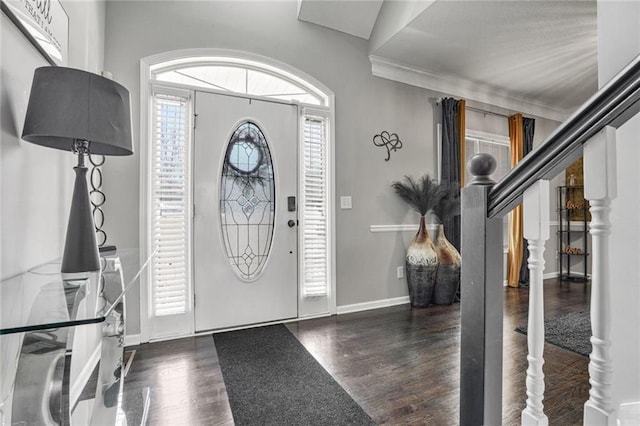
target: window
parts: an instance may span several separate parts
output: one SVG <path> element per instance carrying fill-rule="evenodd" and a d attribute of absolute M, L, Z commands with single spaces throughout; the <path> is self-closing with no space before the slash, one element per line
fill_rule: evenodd
<path fill-rule="evenodd" d="M 327 174 L 327 118 L 306 115 L 304 119 L 304 159 L 303 178 L 302 241 L 303 261 L 302 265 L 303 291 L 303 297 L 323 296 L 327 294 L 329 279 L 328 263 L 329 243 Z"/>
<path fill-rule="evenodd" d="M 264 134 L 256 124 L 251 122 L 243 122 L 235 129 L 227 146 L 222 172 L 220 195 L 220 208 L 222 235 L 228 258 L 232 267 L 240 279 L 247 282 L 255 281 L 260 275 L 270 252 L 273 235 L 275 215 L 275 185 L 273 165 L 268 144 Z"/>
<path fill-rule="evenodd" d="M 246 65 L 236 66 L 209 64 L 196 66 L 184 67 L 158 72 L 154 75 L 157 81 L 167 82 L 199 87 L 211 90 L 253 95 L 320 106 L 326 106 L 328 102 L 327 97 L 314 88 L 297 81 L 293 78 L 285 78 L 281 75 L 277 76 L 264 70 L 249 69 Z"/>
<path fill-rule="evenodd" d="M 151 269 L 153 284 L 151 298 L 152 315 L 159 317 L 185 313 L 188 309 L 189 254 L 187 249 L 189 240 L 188 189 L 189 140 L 188 136 L 189 110 L 189 97 L 157 92 L 152 97 L 153 112 L 152 145 L 151 207 L 152 221 L 151 237 L 153 248 L 156 253 Z"/>
<path fill-rule="evenodd" d="M 496 159 L 497 165 L 495 172 L 489 177 L 496 182 L 500 180 L 511 170 L 510 159 L 510 141 L 508 137 L 472 131 L 467 131 L 465 139 L 465 163 L 466 165 L 473 155 L 480 153 L 486 153 L 490 154 Z"/>
<path fill-rule="evenodd" d="M 473 155 L 480 153 L 487 153 L 492 155 L 496 160 L 497 165 L 495 171 L 490 177 L 493 181 L 497 182 L 503 178 L 511 169 L 510 150 L 510 139 L 506 136 L 492 134 L 481 132 L 467 130 L 465 138 L 465 159 L 467 163 Z M 508 248 L 508 214 L 503 217 L 503 246 Z"/>

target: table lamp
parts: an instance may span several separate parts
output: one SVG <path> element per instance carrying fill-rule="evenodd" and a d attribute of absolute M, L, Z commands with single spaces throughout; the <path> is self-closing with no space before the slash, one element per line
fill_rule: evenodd
<path fill-rule="evenodd" d="M 78 164 L 74 167 L 75 180 L 61 269 L 62 273 L 78 273 L 100 270 L 100 263 L 86 177 L 85 156 L 95 154 L 121 156 L 133 154 L 131 118 L 129 93 L 126 88 L 114 81 L 95 74 L 76 69 L 60 67 L 42 67 L 35 70 L 22 136 L 25 141 L 52 148 L 71 151 L 78 156 Z"/>

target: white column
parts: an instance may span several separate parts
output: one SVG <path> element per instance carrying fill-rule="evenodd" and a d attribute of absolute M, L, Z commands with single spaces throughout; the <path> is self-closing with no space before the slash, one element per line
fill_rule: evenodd
<path fill-rule="evenodd" d="M 528 265 L 530 271 L 529 294 L 528 333 L 528 363 L 526 383 L 527 400 L 525 409 L 522 411 L 521 422 L 523 426 L 548 426 L 548 419 L 543 410 L 543 400 L 545 386 L 543 368 L 544 360 L 543 356 L 544 342 L 544 307 L 543 292 L 544 256 L 545 242 L 549 237 L 549 181 L 541 179 L 524 192 L 524 236 L 528 241 L 529 256 Z"/>
<path fill-rule="evenodd" d="M 611 357 L 613 364 L 612 389 L 612 409 L 617 411 L 621 421 L 626 420 L 627 424 L 640 425 L 640 337 L 640 255 L 640 192 L 638 184 L 640 177 L 640 114 L 616 130 L 616 170 L 618 179 L 617 198 L 611 202 L 611 232 L 609 252 L 610 258 L 610 303 L 612 307 L 611 316 Z M 601 88 L 614 75 L 640 53 L 640 1 L 618 2 L 597 0 L 598 64 L 598 83 Z M 625 411 L 633 407 L 633 401 L 637 410 L 635 416 L 630 417 Z"/>
<path fill-rule="evenodd" d="M 592 242 L 591 319 L 592 335 L 591 339 L 592 347 L 589 366 L 590 384 L 589 398 L 584 407 L 584 425 L 607 425 L 613 412 L 612 401 L 612 380 L 613 372 L 611 352 L 611 325 L 609 253 L 609 239 L 611 232 L 611 224 L 609 218 L 611 200 L 616 197 L 616 175 L 615 128 L 607 127 L 597 134 L 584 145 L 585 197 L 590 203 L 591 221 L 590 230 Z"/>

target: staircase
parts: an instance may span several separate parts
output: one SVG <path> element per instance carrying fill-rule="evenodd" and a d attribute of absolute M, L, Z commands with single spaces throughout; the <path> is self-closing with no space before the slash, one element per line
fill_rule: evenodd
<path fill-rule="evenodd" d="M 528 240 L 530 279 L 528 325 L 528 365 L 526 381 L 526 404 L 521 417 L 523 425 L 548 425 L 549 421 L 544 412 L 544 321 L 543 286 L 545 242 L 549 239 L 549 181 L 580 157 L 584 157 L 585 183 L 585 198 L 590 201 L 592 250 L 591 304 L 592 348 L 589 365 L 590 387 L 589 397 L 584 406 L 584 425 L 615 425 L 621 415 L 620 405 L 614 402 L 614 365 L 612 356 L 610 259 L 611 203 L 617 193 L 616 134 L 617 130 L 640 111 L 640 55 L 589 100 L 499 182 L 495 183 L 488 178 L 496 161 L 486 154 L 476 155 L 468 165 L 472 180 L 462 191 L 462 200 L 461 353 L 460 425 L 500 425 L 502 421 L 502 340 L 503 318 L 502 253 L 502 218 L 522 202 L 524 211 L 524 238 Z M 628 324 L 637 334 L 640 324 Z M 640 185 L 633 176 L 629 185 Z"/>

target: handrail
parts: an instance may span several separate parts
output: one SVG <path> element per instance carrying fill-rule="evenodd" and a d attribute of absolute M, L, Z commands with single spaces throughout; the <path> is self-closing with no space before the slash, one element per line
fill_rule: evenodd
<path fill-rule="evenodd" d="M 492 187 L 488 195 L 487 217 L 492 218 L 503 216 L 519 204 L 525 191 L 539 179 L 551 179 L 579 158 L 582 152 L 582 145 L 606 126 L 619 127 L 640 111 L 640 54 L 635 59 L 587 101 L 552 133 L 545 140 L 542 144 L 522 159 L 517 166 Z"/>

